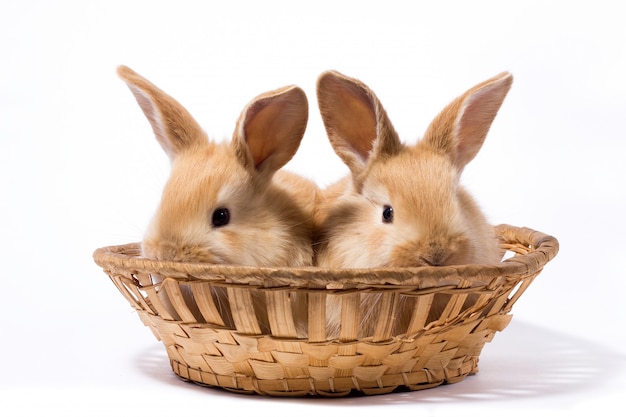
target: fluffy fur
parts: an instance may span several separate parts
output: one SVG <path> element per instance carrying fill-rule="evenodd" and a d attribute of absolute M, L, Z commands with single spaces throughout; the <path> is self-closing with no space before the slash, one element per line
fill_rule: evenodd
<path fill-rule="evenodd" d="M 458 182 L 464 166 L 477 154 L 498 111 L 512 83 L 512 75 L 503 73 L 475 86 L 453 101 L 438 114 L 427 129 L 423 138 L 413 147 L 402 143 L 376 95 L 362 82 L 330 70 L 319 77 L 317 87 L 319 107 L 331 145 L 351 171 L 351 175 L 324 190 L 318 212 L 321 230 L 317 246 L 316 265 L 330 268 L 354 268 L 432 266 L 499 262 L 502 254 L 490 225 L 473 199 Z M 338 332 L 339 305 L 330 305 L 331 333 Z M 375 296 L 363 296 L 362 303 L 373 306 L 378 302 Z M 391 206 L 394 219 L 385 221 L 383 212 Z M 365 333 L 370 330 L 363 321 L 361 327 Z M 375 306 L 366 315 L 375 314 Z"/>
<path fill-rule="evenodd" d="M 123 65 L 118 70 L 119 76 L 126 82 L 151 125 L 158 141 L 171 160 L 171 173 L 163 192 L 161 202 L 145 235 L 142 246 L 144 256 L 160 260 L 202 262 L 256 266 L 300 266 L 311 265 L 313 255 L 311 245 L 313 211 L 318 187 L 313 182 L 284 171 L 276 172 L 293 157 L 298 148 L 306 127 L 308 116 L 308 103 L 304 92 L 299 87 L 289 86 L 259 95 L 244 108 L 238 120 L 230 143 L 213 143 L 187 110 L 175 100 L 147 80 Z M 214 227 L 211 221 L 213 211 L 226 207 L 230 213 L 230 223 L 220 227 Z"/>

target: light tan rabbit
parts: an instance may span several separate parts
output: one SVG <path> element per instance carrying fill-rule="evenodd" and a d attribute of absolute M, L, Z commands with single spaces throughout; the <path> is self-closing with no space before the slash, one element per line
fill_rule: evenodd
<path fill-rule="evenodd" d="M 458 182 L 465 165 L 473 159 L 481 147 L 491 125 L 512 83 L 512 75 L 503 73 L 475 86 L 453 101 L 438 114 L 427 129 L 423 138 L 414 147 L 402 144 L 377 96 L 362 82 L 332 71 L 321 74 L 318 80 L 317 89 L 319 106 L 328 136 L 334 150 L 350 169 L 351 175 L 326 189 L 318 210 L 321 232 L 317 245 L 316 264 L 322 267 L 339 268 L 405 267 L 470 264 L 499 262 L 502 254 L 492 228 L 473 199 Z M 336 304 L 331 310 L 331 333 L 337 333 L 338 308 Z M 366 321 L 377 312 L 373 308 L 360 319 L 363 332 L 369 332 Z M 362 298 L 363 303 L 374 305 L 377 299 L 367 296 Z"/>
<path fill-rule="evenodd" d="M 120 66 L 117 73 L 127 84 L 150 123 L 159 143 L 171 160 L 171 173 L 163 191 L 161 202 L 142 242 L 143 256 L 159 260 L 214 263 L 253 266 L 306 266 L 312 264 L 313 255 L 312 244 L 313 213 L 317 191 L 315 183 L 294 174 L 280 170 L 297 151 L 306 128 L 308 117 L 308 103 L 304 91 L 294 85 L 261 94 L 245 106 L 237 122 L 231 142 L 217 143 L 209 140 L 205 132 L 183 106 L 150 82 L 127 67 Z"/>

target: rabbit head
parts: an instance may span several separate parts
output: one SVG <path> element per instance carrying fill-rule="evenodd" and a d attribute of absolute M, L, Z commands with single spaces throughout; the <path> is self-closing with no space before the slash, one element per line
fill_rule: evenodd
<path fill-rule="evenodd" d="M 512 83 L 512 75 L 503 73 L 475 86 L 453 101 L 436 116 L 419 142 L 411 146 L 402 143 L 376 95 L 362 82 L 330 70 L 319 77 L 317 87 L 319 107 L 330 142 L 334 150 L 348 167 L 352 175 L 326 189 L 319 210 L 321 229 L 317 254 L 317 265 L 331 267 L 372 267 L 444 265 L 497 262 L 502 256 L 492 229 L 478 206 L 458 181 L 463 169 L 477 154 Z"/>
<path fill-rule="evenodd" d="M 258 266 L 293 266 L 310 265 L 312 261 L 311 236 L 313 205 L 316 185 L 293 174 L 276 172 L 289 161 L 297 150 L 305 131 L 308 117 L 308 103 L 304 92 L 296 86 L 289 86 L 259 95 L 246 105 L 238 119 L 231 142 L 218 143 L 211 141 L 188 111 L 174 99 L 147 80 L 127 67 L 118 67 L 118 74 L 130 89 L 151 125 L 157 140 L 171 161 L 171 173 L 163 191 L 161 202 L 143 238 L 143 256 L 160 260 L 219 263 Z"/>

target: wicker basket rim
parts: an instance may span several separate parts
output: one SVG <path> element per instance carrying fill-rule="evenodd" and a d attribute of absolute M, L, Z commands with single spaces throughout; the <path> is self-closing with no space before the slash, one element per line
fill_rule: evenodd
<path fill-rule="evenodd" d="M 459 280 L 486 283 L 498 276 L 513 277 L 537 272 L 558 253 L 559 246 L 556 238 L 528 228 L 502 224 L 495 227 L 496 233 L 504 244 L 510 243 L 521 244 L 529 248 L 529 252 L 512 257 L 496 264 L 485 264 L 436 267 L 427 266 L 419 267 L 356 269 L 329 269 L 314 267 L 257 267 L 164 261 L 158 261 L 140 257 L 140 243 L 134 243 L 103 247 L 95 250 L 93 256 L 96 263 L 105 269 L 121 268 L 139 273 L 153 273 L 157 270 L 160 275 L 175 279 L 194 279 L 250 285 L 258 284 L 264 281 L 274 281 L 272 285 L 301 286 L 327 288 L 343 288 L 347 285 L 414 285 L 427 286 L 429 281 L 432 285 L 458 285 Z"/>

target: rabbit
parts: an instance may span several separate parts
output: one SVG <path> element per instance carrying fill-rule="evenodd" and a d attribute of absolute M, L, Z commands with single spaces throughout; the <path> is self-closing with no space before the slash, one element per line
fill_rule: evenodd
<path fill-rule="evenodd" d="M 263 267 L 270 266 L 310 266 L 313 261 L 312 237 L 313 229 L 313 213 L 319 188 L 313 181 L 281 169 L 295 154 L 304 135 L 308 119 L 308 102 L 304 91 L 296 86 L 289 86 L 261 94 L 248 103 L 239 116 L 231 141 L 218 143 L 211 140 L 187 110 L 174 99 L 128 67 L 120 66 L 117 71 L 120 78 L 127 84 L 152 127 L 157 141 L 170 159 L 171 173 L 163 191 L 161 201 L 142 241 L 142 256 L 163 261 L 195 262 Z"/>
<path fill-rule="evenodd" d="M 512 83 L 512 75 L 505 72 L 475 86 L 448 104 L 432 121 L 421 140 L 411 147 L 401 142 L 382 105 L 372 90 L 361 82 L 335 71 L 327 71 L 318 77 L 317 94 L 320 111 L 329 140 L 335 152 L 349 168 L 350 175 L 322 190 L 317 213 L 320 230 L 316 244 L 315 265 L 327 268 L 412 267 L 491 263 L 499 262 L 503 254 L 491 226 L 475 201 L 459 182 L 463 169 L 477 154 Z M 377 296 L 365 295 L 361 301 L 366 311 L 361 318 L 360 331 L 371 334 L 372 326 L 366 321 L 376 315 Z M 329 306 L 329 332 L 336 335 L 339 330 L 339 304 Z M 406 327 L 408 318 L 401 319 L 399 328 Z"/>

